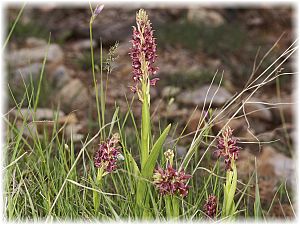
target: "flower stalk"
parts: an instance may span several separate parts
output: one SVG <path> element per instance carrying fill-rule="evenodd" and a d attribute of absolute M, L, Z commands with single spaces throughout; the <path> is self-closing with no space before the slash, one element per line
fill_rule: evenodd
<path fill-rule="evenodd" d="M 95 93 L 96 97 L 96 106 L 97 110 L 98 124 L 100 128 L 101 128 L 104 123 L 101 119 L 104 115 L 102 116 L 101 117 L 99 100 L 98 87 L 98 82 L 96 77 L 95 68 L 94 54 L 93 43 L 93 23 L 96 17 L 100 14 L 104 7 L 104 5 L 97 5 L 96 9 L 94 10 L 90 19 L 89 27 L 90 37 L 90 42 L 91 60 L 92 72 L 94 88 Z M 104 131 L 102 128 L 100 135 L 101 139 L 105 138 L 104 137 Z M 101 65 L 101 88 L 103 88 L 102 81 L 102 62 Z M 102 100 L 101 101 L 103 105 L 104 104 Z M 102 57 L 99 58 L 102 59 Z"/>
<path fill-rule="evenodd" d="M 237 172 L 236 165 L 235 161 L 237 160 L 239 153 L 240 147 L 237 146 L 237 139 L 233 137 L 233 130 L 228 126 L 224 128 L 220 137 L 218 137 L 218 141 L 217 150 L 213 153 L 218 157 L 222 157 L 224 158 L 226 174 L 226 182 L 224 185 L 224 196 L 222 212 L 222 218 L 226 218 L 233 219 L 235 212 L 235 205 L 234 198 L 236 190 L 237 182 Z"/>
<path fill-rule="evenodd" d="M 138 94 L 138 98 L 142 103 L 141 135 L 140 152 L 140 157 L 142 176 L 147 179 L 145 175 L 149 173 L 144 171 L 151 155 L 151 148 L 150 143 L 151 131 L 150 108 L 151 97 L 150 96 L 150 86 L 154 86 L 159 78 L 150 79 L 150 76 L 155 75 L 158 69 L 158 68 L 153 65 L 157 57 L 156 52 L 156 46 L 155 39 L 153 36 L 153 32 L 150 21 L 145 10 L 141 9 L 136 13 L 136 26 L 133 26 L 133 32 L 131 41 L 132 46 L 129 53 L 132 61 L 132 66 L 133 70 L 132 74 L 134 85 L 130 87 L 131 91 Z M 139 207 L 143 206 L 147 209 L 149 206 L 149 195 L 147 194 L 147 184 L 140 180 L 137 187 L 137 206 Z M 150 213 L 146 210 L 142 210 L 143 217 L 148 217 Z M 152 168 L 152 161 L 151 163 L 150 162 Z M 156 153 L 154 153 L 155 157 Z"/>
<path fill-rule="evenodd" d="M 234 198 L 236 190 L 237 182 L 237 171 L 235 162 L 234 159 L 231 163 L 232 171 L 230 170 L 229 169 L 226 173 L 226 182 L 224 185 L 224 196 L 222 212 L 222 218 L 232 219 L 234 218 L 235 210 L 236 212 Z"/>
<path fill-rule="evenodd" d="M 94 165 L 97 170 L 97 174 L 95 180 L 93 181 L 93 185 L 94 189 L 101 189 L 102 182 L 102 178 L 106 175 L 116 170 L 117 168 L 117 162 L 119 159 L 123 159 L 123 157 L 120 151 L 120 146 L 118 146 L 119 140 L 119 134 L 115 133 L 112 137 L 105 142 L 104 142 L 99 145 L 99 149 L 96 152 L 94 158 Z M 97 212 L 99 208 L 100 204 L 100 197 L 98 192 L 97 191 L 93 191 L 93 198 L 94 208 L 95 212 Z"/>
<path fill-rule="evenodd" d="M 168 219 L 175 219 L 179 217 L 179 199 L 178 194 L 181 198 L 187 196 L 189 187 L 187 184 L 188 179 L 192 177 L 187 174 L 182 170 L 178 171 L 173 168 L 173 162 L 174 152 L 170 149 L 164 153 L 166 160 L 166 170 L 159 167 L 155 171 L 153 178 L 155 187 L 159 190 L 159 192 L 163 197 L 165 203 L 166 209 L 166 215 Z"/>
<path fill-rule="evenodd" d="M 139 99 L 142 103 L 142 111 L 141 134 L 141 164 L 142 168 L 144 167 L 150 152 L 150 139 L 151 133 L 150 110 L 150 85 L 154 86 L 158 78 L 150 79 L 150 76 L 156 74 L 158 68 L 153 66 L 154 63 L 157 57 L 156 52 L 156 46 L 155 39 L 153 36 L 153 31 L 147 14 L 145 10 L 141 9 L 136 13 L 136 26 L 133 27 L 133 33 L 131 42 L 132 46 L 130 50 L 130 56 L 132 60 L 133 76 L 134 86 L 130 87 L 133 92 L 137 94 Z"/>

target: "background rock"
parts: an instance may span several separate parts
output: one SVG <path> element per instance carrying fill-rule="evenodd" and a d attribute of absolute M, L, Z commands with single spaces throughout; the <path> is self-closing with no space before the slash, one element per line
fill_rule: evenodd
<path fill-rule="evenodd" d="M 30 64 L 28 63 L 39 62 L 43 62 L 46 53 L 47 45 L 43 46 L 40 46 L 32 48 L 24 48 L 10 52 L 6 55 L 6 59 L 9 65 L 16 67 L 17 66 L 22 66 Z M 62 62 L 64 55 L 62 49 L 56 44 L 50 44 L 49 47 L 47 57 L 47 62 L 53 63 L 57 63 Z"/>
<path fill-rule="evenodd" d="M 86 109 L 90 100 L 87 88 L 84 85 L 79 79 L 73 79 L 63 87 L 56 98 L 57 101 L 60 102 L 61 107 L 65 112 L 69 112 L 73 110 L 80 109 Z"/>
<path fill-rule="evenodd" d="M 191 8 L 193 9 L 189 9 L 187 14 L 187 18 L 190 22 L 197 23 L 202 23 L 208 26 L 216 27 L 221 25 L 224 24 L 224 19 L 221 14 L 214 10 L 204 9 L 206 8 L 202 8 L 196 9 L 198 8 Z"/>
<path fill-rule="evenodd" d="M 181 93 L 177 98 L 180 103 L 188 105 L 196 105 L 203 106 L 204 104 L 207 105 L 212 101 L 212 106 L 217 106 L 215 107 L 221 106 L 231 99 L 232 95 L 225 89 L 223 87 L 219 87 L 218 91 L 218 86 L 214 85 L 210 86 L 206 85 L 196 90 L 188 90 Z M 214 95 L 215 91 L 217 93 Z"/>

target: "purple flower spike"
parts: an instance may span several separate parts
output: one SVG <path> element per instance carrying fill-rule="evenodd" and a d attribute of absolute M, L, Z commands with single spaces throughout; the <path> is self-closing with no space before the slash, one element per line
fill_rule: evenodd
<path fill-rule="evenodd" d="M 214 218 L 216 214 L 217 204 L 217 200 L 216 196 L 212 195 L 209 195 L 208 199 L 207 199 L 205 204 L 204 205 L 203 209 L 206 214 L 211 218 Z"/>
<path fill-rule="evenodd" d="M 98 4 L 100 5 L 97 5 L 93 13 L 94 16 L 96 16 L 100 14 L 104 7 L 104 5 L 102 4 Z"/>
<path fill-rule="evenodd" d="M 233 130 L 228 126 L 222 132 L 222 136 L 219 136 L 218 139 L 217 149 L 214 153 L 215 156 L 218 157 L 223 156 L 226 167 L 225 169 L 228 170 L 232 170 L 231 165 L 231 161 L 233 160 L 237 160 L 239 152 L 239 151 L 241 148 L 237 146 L 237 139 L 232 136 L 232 134 Z"/>
<path fill-rule="evenodd" d="M 161 79 L 158 78 L 152 78 L 154 79 L 150 80 L 150 84 L 151 86 L 155 86 L 157 81 Z"/>
<path fill-rule="evenodd" d="M 133 79 L 136 84 L 143 81 L 150 82 L 150 85 L 154 86 L 159 79 L 157 78 L 150 80 L 150 76 L 156 74 L 158 70 L 158 67 L 154 67 L 153 63 L 154 64 L 157 57 L 156 51 L 156 41 L 153 36 L 153 32 L 150 21 L 149 22 L 148 16 L 144 9 L 140 9 L 136 16 L 136 21 L 137 27 L 133 26 L 133 31 L 132 38 L 131 42 L 132 46 L 129 53 L 132 61 L 133 75 Z"/>
<path fill-rule="evenodd" d="M 114 134 L 112 138 L 107 140 L 107 141 L 100 144 L 98 149 L 95 154 L 94 159 L 94 164 L 96 168 L 103 168 L 107 173 L 111 172 L 115 170 L 117 166 L 116 164 L 118 160 L 119 155 L 121 155 L 120 151 L 120 147 L 116 145 L 119 143 L 119 138 L 118 134 Z"/>
<path fill-rule="evenodd" d="M 188 180 L 191 176 L 187 174 L 182 170 L 178 172 L 169 164 L 165 170 L 159 167 L 155 171 L 154 176 L 153 174 L 154 184 L 155 186 L 159 191 L 161 195 L 173 195 L 177 193 L 178 194 L 183 197 L 185 197 L 188 193 L 189 186 L 186 184 Z"/>

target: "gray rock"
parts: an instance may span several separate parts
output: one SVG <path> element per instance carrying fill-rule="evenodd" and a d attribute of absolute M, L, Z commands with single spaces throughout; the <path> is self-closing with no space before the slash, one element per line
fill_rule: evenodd
<path fill-rule="evenodd" d="M 60 111 L 57 112 L 51 109 L 47 108 L 37 108 L 35 114 L 33 111 L 26 108 L 21 108 L 23 109 L 17 110 L 15 109 L 10 112 L 10 114 L 18 118 L 19 119 L 25 119 L 28 121 L 33 121 L 33 115 L 35 115 L 35 120 L 53 120 L 54 116 L 55 118 L 56 113 L 58 113 L 58 117 L 61 117 L 65 116 L 64 112 Z"/>
<path fill-rule="evenodd" d="M 55 88 L 61 89 L 59 88 L 61 88 L 71 80 L 71 77 L 68 70 L 65 66 L 62 65 L 58 67 L 54 69 L 54 70 L 50 75 L 50 79 Z"/>
<path fill-rule="evenodd" d="M 34 63 L 27 66 L 24 66 L 17 69 L 13 72 L 13 81 L 14 85 L 20 86 L 24 86 L 23 81 L 27 84 L 30 82 L 31 78 L 31 76 L 33 81 L 38 79 L 40 75 L 42 67 L 42 64 L 40 63 Z"/>
<path fill-rule="evenodd" d="M 125 20 L 122 22 L 115 23 L 111 23 L 111 20 L 107 20 L 109 21 L 104 21 L 100 23 L 93 27 L 93 37 L 98 37 L 98 41 L 100 36 L 103 44 L 104 45 L 113 45 L 116 41 L 121 42 L 127 40 L 131 35 L 132 26 L 134 23 L 133 19 L 132 21 Z M 84 38 L 88 38 L 89 36 L 89 27 L 84 24 L 83 25 L 74 30 L 74 35 L 80 37 Z"/>
<path fill-rule="evenodd" d="M 6 59 L 9 65 L 12 66 L 17 67 L 27 65 L 30 63 L 39 62 L 43 62 L 45 55 L 47 47 L 47 45 L 43 45 L 45 46 L 40 46 L 32 48 L 23 48 L 19 50 L 16 50 L 11 52 L 6 55 Z M 47 57 L 47 62 L 54 63 L 58 63 L 62 61 L 64 55 L 62 49 L 56 44 L 50 44 L 49 47 Z"/>
<path fill-rule="evenodd" d="M 272 119 L 272 114 L 271 112 L 265 104 L 259 103 L 263 101 L 255 97 L 251 98 L 245 103 L 244 107 L 246 115 L 250 117 L 260 119 L 266 121 L 271 122 L 273 118 Z"/>
<path fill-rule="evenodd" d="M 44 39 L 40 39 L 35 37 L 30 37 L 26 39 L 26 47 L 31 48 L 35 47 L 46 46 L 47 44 L 47 43 Z"/>
<path fill-rule="evenodd" d="M 274 119 L 276 121 L 279 123 L 282 123 L 281 114 L 282 113 L 284 117 L 285 122 L 293 122 L 294 114 L 294 112 L 295 100 L 294 100 L 290 97 L 285 97 L 280 100 L 280 101 L 276 98 L 270 100 L 271 103 L 276 104 L 273 108 L 270 109 Z"/>
<path fill-rule="evenodd" d="M 82 39 L 84 40 L 75 41 L 77 42 L 73 43 L 71 48 L 76 51 L 87 50 L 91 49 L 90 48 L 90 39 Z M 92 46 L 94 47 L 96 46 L 96 42 L 94 39 L 92 42 Z"/>
<path fill-rule="evenodd" d="M 189 105 L 196 105 L 203 106 L 204 104 L 207 105 L 212 101 L 212 106 L 221 106 L 231 99 L 232 95 L 224 88 L 222 87 L 221 86 L 217 92 L 218 86 L 214 85 L 213 84 L 209 90 L 209 85 L 206 85 L 196 90 L 189 90 L 181 93 L 178 97 L 178 101 L 184 104 Z M 214 97 L 214 95 L 215 91 L 216 93 Z M 206 101 L 205 102 L 205 98 L 206 96 Z"/>
<path fill-rule="evenodd" d="M 132 44 L 128 41 L 130 41 L 130 39 L 127 39 L 123 41 L 124 42 L 119 43 L 117 50 L 117 55 L 122 56 L 124 56 L 128 57 L 129 52 Z"/>
<path fill-rule="evenodd" d="M 80 133 L 80 131 L 82 128 L 82 124 L 78 124 L 70 123 L 72 124 L 68 124 L 65 128 L 65 132 L 66 136 L 70 138 L 72 137 L 72 139 L 74 142 L 78 142 L 82 140 L 84 137 L 84 135 Z"/>
<path fill-rule="evenodd" d="M 277 152 L 273 147 L 269 146 L 265 146 L 261 155 L 259 156 L 258 161 L 258 167 L 260 175 L 270 176 L 274 179 L 278 179 L 278 181 L 284 181 L 286 180 L 288 184 L 294 187 L 295 187 L 296 183 L 295 177 L 296 165 L 294 160 L 282 154 Z"/>
<path fill-rule="evenodd" d="M 275 140 L 275 135 L 274 131 L 270 131 L 262 133 L 261 133 L 257 135 L 257 137 L 260 141 L 265 142 L 269 142 Z"/>
<path fill-rule="evenodd" d="M 183 146 L 177 145 L 176 148 L 177 153 L 178 157 L 182 157 L 186 155 L 187 151 L 187 148 Z"/>
<path fill-rule="evenodd" d="M 59 101 L 62 108 L 65 112 L 74 110 L 79 109 L 84 109 L 88 106 L 89 100 L 89 96 L 87 88 L 84 85 L 80 80 L 81 79 L 72 79 L 67 85 L 62 88 L 57 97 L 57 101 Z"/>
<path fill-rule="evenodd" d="M 197 8 L 193 8 L 188 10 L 187 17 L 188 21 L 195 23 L 202 23 L 208 26 L 216 27 L 221 25 L 224 24 L 224 19 L 221 14 L 213 10 L 210 10 L 202 8 L 198 9 Z"/>
<path fill-rule="evenodd" d="M 176 96 L 178 93 L 179 95 L 179 93 L 181 89 L 179 87 L 169 86 L 165 86 L 162 91 L 162 97 L 166 98 Z"/>

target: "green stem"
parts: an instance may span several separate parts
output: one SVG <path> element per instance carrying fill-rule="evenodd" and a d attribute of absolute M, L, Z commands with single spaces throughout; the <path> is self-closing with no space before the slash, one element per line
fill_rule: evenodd
<path fill-rule="evenodd" d="M 172 211 L 172 207 L 171 196 L 167 195 L 168 196 L 164 196 L 166 211 L 166 216 L 167 220 L 172 219 L 173 217 Z"/>
<path fill-rule="evenodd" d="M 97 188 L 101 189 L 102 180 L 102 176 L 104 171 L 102 168 L 98 168 L 97 173 L 96 181 L 94 183 L 94 187 L 92 188 L 97 189 L 99 189 Z M 93 191 L 93 201 L 95 213 L 96 215 L 99 209 L 100 203 L 100 197 L 99 192 L 95 191 Z"/>
<path fill-rule="evenodd" d="M 92 32 L 93 19 L 91 18 L 89 30 L 90 30 L 90 42 L 91 58 L 92 72 L 94 87 L 96 98 L 96 103 L 98 119 L 98 123 L 101 130 L 102 125 L 101 120 L 101 116 L 100 112 L 99 103 L 98 88 L 97 81 L 95 73 L 94 55 L 93 46 L 93 30 Z M 103 132 L 102 130 L 100 136 L 102 140 L 103 138 Z"/>
<path fill-rule="evenodd" d="M 224 186 L 224 197 L 222 213 L 222 218 L 227 218 L 232 219 L 234 218 L 235 208 L 234 198 L 236 190 L 237 182 L 237 171 L 235 163 L 233 159 L 231 163 L 232 171 L 227 171 L 226 174 L 226 183 Z"/>
<path fill-rule="evenodd" d="M 141 164 L 142 168 L 144 167 L 147 161 L 149 155 L 150 133 L 151 128 L 150 119 L 150 109 L 149 107 L 150 97 L 148 85 L 144 81 L 142 84 L 143 101 L 142 106 L 142 115 L 141 134 Z"/>
<path fill-rule="evenodd" d="M 173 211 L 173 215 L 174 219 L 175 219 L 177 220 L 179 216 L 179 200 L 176 196 L 172 196 L 172 201 Z"/>

